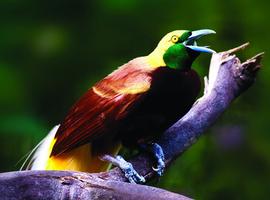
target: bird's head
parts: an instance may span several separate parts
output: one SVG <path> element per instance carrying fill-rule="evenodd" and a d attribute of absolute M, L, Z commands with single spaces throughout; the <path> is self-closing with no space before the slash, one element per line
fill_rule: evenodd
<path fill-rule="evenodd" d="M 178 69 L 182 69 L 191 67 L 192 62 L 196 59 L 201 52 L 210 53 L 214 53 L 215 51 L 211 49 L 206 46 L 198 46 L 196 41 L 202 36 L 215 33 L 215 31 L 207 29 L 204 29 L 195 31 L 181 30 L 177 30 L 169 33 L 163 37 L 154 51 L 148 56 L 148 60 L 152 67 L 156 67 L 167 66 L 171 68 Z"/>

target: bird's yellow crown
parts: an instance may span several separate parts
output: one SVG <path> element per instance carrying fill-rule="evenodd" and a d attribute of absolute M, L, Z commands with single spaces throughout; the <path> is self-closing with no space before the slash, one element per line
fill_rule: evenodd
<path fill-rule="evenodd" d="M 166 52 L 168 48 L 175 44 L 183 34 L 187 33 L 187 31 L 185 30 L 175 30 L 165 35 L 158 44 L 154 51 L 147 56 L 147 59 L 150 65 L 155 68 L 156 67 L 166 66 L 165 61 L 164 63 L 163 56 L 165 52 Z"/>

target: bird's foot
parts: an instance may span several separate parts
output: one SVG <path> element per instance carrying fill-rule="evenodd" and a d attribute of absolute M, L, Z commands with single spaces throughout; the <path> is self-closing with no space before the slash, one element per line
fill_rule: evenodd
<path fill-rule="evenodd" d="M 145 178 L 137 173 L 135 169 L 133 168 L 132 164 L 126 161 L 123 157 L 119 155 L 115 157 L 108 155 L 104 155 L 100 157 L 102 159 L 100 160 L 106 161 L 111 163 L 115 166 L 119 167 L 122 171 L 127 179 L 128 179 L 130 183 L 143 183 L 145 182 Z"/>
<path fill-rule="evenodd" d="M 152 169 L 156 172 L 158 176 L 162 176 L 164 172 L 165 168 L 165 160 L 164 153 L 162 148 L 159 144 L 155 143 L 149 143 L 151 144 L 142 145 L 140 146 L 144 149 L 145 149 L 151 153 L 154 157 L 156 161 L 157 162 L 156 167 L 152 167 Z"/>
<path fill-rule="evenodd" d="M 131 183 L 144 183 L 145 181 L 144 177 L 138 174 L 134 168 L 133 168 L 132 164 L 124 160 L 123 157 L 122 157 L 118 155 L 117 157 L 116 155 L 116 158 L 119 162 L 119 167 L 124 173 L 126 177 Z"/>
<path fill-rule="evenodd" d="M 153 170 L 160 176 L 162 176 L 164 172 L 165 166 L 165 161 L 164 163 L 165 159 L 164 154 L 162 147 L 158 144 L 156 143 L 152 143 L 152 149 L 153 154 L 157 161 L 157 165 L 156 167 L 152 167 Z"/>

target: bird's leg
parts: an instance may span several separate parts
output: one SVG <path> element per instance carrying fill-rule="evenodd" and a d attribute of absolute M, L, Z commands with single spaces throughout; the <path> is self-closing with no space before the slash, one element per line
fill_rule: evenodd
<path fill-rule="evenodd" d="M 110 155 L 107 154 L 100 156 L 100 159 L 104 161 L 110 162 L 111 163 L 115 166 L 119 167 L 122 171 L 127 179 L 128 179 L 130 183 L 144 183 L 145 181 L 144 177 L 138 174 L 133 167 L 131 163 L 127 162 L 122 156 L 118 155 L 115 157 L 114 157 Z"/>
<path fill-rule="evenodd" d="M 155 143 L 151 143 L 149 144 L 144 144 L 140 146 L 144 149 L 145 149 L 153 155 L 157 163 L 156 167 L 152 167 L 153 170 L 160 176 L 162 176 L 164 172 L 165 166 L 165 160 L 164 153 L 162 148 L 159 144 Z"/>

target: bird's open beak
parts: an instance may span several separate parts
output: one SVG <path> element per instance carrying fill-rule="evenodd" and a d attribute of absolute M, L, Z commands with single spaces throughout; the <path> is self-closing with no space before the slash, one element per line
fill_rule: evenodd
<path fill-rule="evenodd" d="M 213 34 L 217 33 L 215 31 L 208 29 L 204 29 L 200 30 L 190 32 L 192 33 L 187 40 L 183 43 L 186 47 L 198 52 L 212 53 L 216 53 L 215 51 L 211 49 L 207 46 L 197 46 L 196 40 L 205 35 Z"/>

